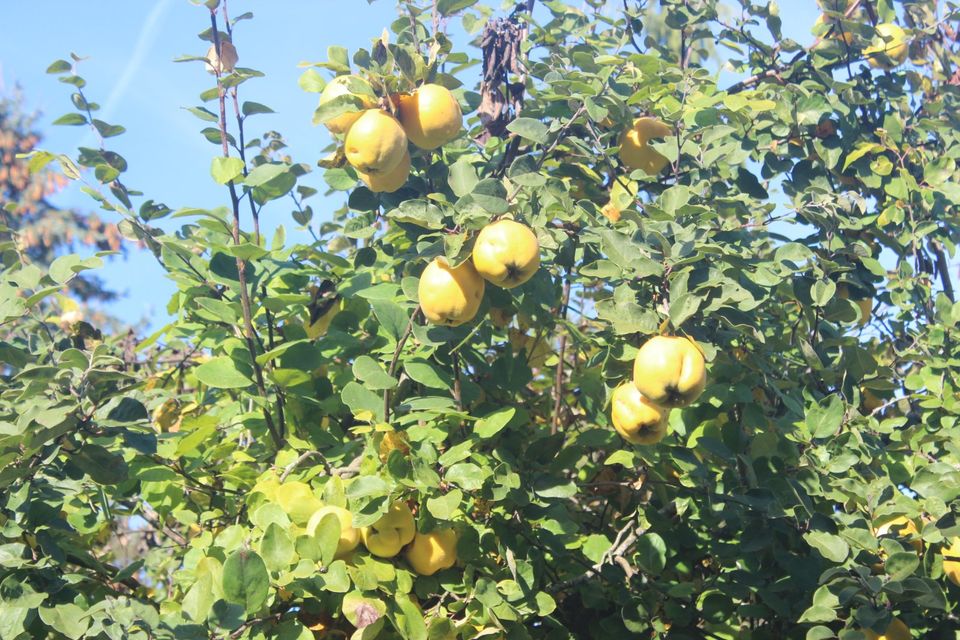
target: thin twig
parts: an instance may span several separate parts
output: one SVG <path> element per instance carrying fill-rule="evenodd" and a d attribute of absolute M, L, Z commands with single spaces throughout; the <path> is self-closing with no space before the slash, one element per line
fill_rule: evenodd
<path fill-rule="evenodd" d="M 551 434 L 556 434 L 559 429 L 561 421 L 560 414 L 563 396 L 563 385 L 567 332 L 563 331 L 560 336 L 559 345 L 559 359 L 556 367 L 554 385 L 554 404 L 551 429 Z M 568 309 L 571 286 L 569 270 L 563 283 L 563 289 L 559 312 L 559 324 L 565 321 Z"/>
<path fill-rule="evenodd" d="M 454 351 L 451 355 L 454 375 L 453 396 L 456 407 L 458 411 L 463 411 L 461 380 L 459 353 Z"/>
<path fill-rule="evenodd" d="M 328 475 L 332 475 L 332 470 L 323 454 L 317 451 L 307 451 L 299 456 L 298 458 L 285 467 L 285 468 L 279 479 L 280 484 L 284 482 L 292 472 L 304 462 L 313 457 L 319 458 L 324 466 Z"/>
<path fill-rule="evenodd" d="M 406 341 L 412 333 L 413 327 L 420 310 L 420 305 L 416 305 L 418 306 L 413 310 L 403 334 L 399 340 L 396 347 L 388 370 L 388 374 L 393 377 L 396 371 L 400 354 Z M 389 423 L 390 415 L 391 390 L 387 389 L 384 393 L 384 421 Z"/>

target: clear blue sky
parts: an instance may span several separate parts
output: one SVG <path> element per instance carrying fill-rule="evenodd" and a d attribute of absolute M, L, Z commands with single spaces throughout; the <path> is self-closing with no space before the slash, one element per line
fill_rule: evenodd
<path fill-rule="evenodd" d="M 125 135 L 108 140 L 110 148 L 122 154 L 131 166 L 124 183 L 172 207 L 212 207 L 226 204 L 225 191 L 209 178 L 209 164 L 220 148 L 207 142 L 198 132 L 206 126 L 183 108 L 200 104 L 199 94 L 212 84 L 201 63 L 172 63 L 180 54 L 203 55 L 207 45 L 195 36 L 209 25 L 208 12 L 186 0 L 66 2 L 59 0 L 34 0 L 0 4 L 0 23 L 5 27 L 0 43 L 0 89 L 21 85 L 29 108 L 42 111 L 39 128 L 45 136 L 44 149 L 73 154 L 78 145 L 96 145 L 85 127 L 51 127 L 50 122 L 70 109 L 70 88 L 44 72 L 49 63 L 72 52 L 89 57 L 79 69 L 88 82 L 87 98 L 102 104 L 101 119 L 127 127 Z M 317 96 L 303 92 L 297 85 L 301 61 L 322 61 L 330 44 L 345 46 L 352 52 L 368 45 L 396 18 L 394 0 L 312 0 L 231 1 L 230 15 L 253 11 L 255 19 L 238 23 L 234 36 L 242 65 L 263 71 L 267 76 L 244 84 L 240 98 L 268 104 L 277 114 L 256 116 L 248 121 L 251 135 L 274 128 L 286 136 L 294 159 L 314 166 L 329 138 L 325 130 L 310 123 Z M 110 286 L 126 295 L 109 310 L 122 319 L 133 322 L 147 316 L 155 329 L 163 323 L 165 305 L 174 289 L 150 254 L 133 249 L 126 259 L 112 260 L 101 274 Z M 785 35 L 806 44 L 813 40 L 809 30 L 818 13 L 814 0 L 792 0 L 780 3 Z M 283 224 L 290 236 L 296 224 L 289 216 L 288 200 L 265 210 L 264 229 Z M 55 198 L 57 204 L 90 209 L 92 201 L 73 187 Z M 315 170 L 306 182 L 323 189 L 320 173 Z M 452 29 L 457 48 L 466 47 L 461 30 Z M 316 216 L 325 215 L 322 201 L 313 201 Z M 487 2 L 498 8 L 500 1 Z"/>

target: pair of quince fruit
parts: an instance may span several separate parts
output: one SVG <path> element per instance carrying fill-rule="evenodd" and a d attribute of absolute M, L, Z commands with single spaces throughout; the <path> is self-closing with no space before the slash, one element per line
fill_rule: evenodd
<path fill-rule="evenodd" d="M 670 409 L 688 406 L 698 398 L 705 388 L 706 382 L 705 358 L 702 350 L 692 338 L 678 336 L 657 336 L 650 338 L 639 350 L 634 360 L 633 379 L 622 384 L 614 391 L 612 399 L 612 422 L 618 433 L 630 443 L 647 445 L 657 443 L 666 435 Z"/>
<path fill-rule="evenodd" d="M 408 147 L 408 141 L 425 150 L 433 150 L 456 138 L 462 127 L 462 113 L 459 103 L 448 89 L 438 84 L 424 84 L 411 93 L 390 95 L 388 99 L 393 112 L 380 108 L 371 84 L 357 75 L 340 75 L 329 82 L 321 93 L 320 102 L 321 106 L 345 95 L 351 95 L 359 101 L 361 109 L 338 114 L 325 120 L 324 124 L 334 135 L 344 135 L 344 152 L 347 160 L 370 190 L 374 192 L 394 192 L 406 183 L 411 168 L 411 159 Z"/>

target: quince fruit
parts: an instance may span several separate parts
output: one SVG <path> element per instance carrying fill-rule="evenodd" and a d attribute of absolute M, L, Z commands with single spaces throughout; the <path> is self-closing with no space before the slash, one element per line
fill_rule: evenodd
<path fill-rule="evenodd" d="M 428 150 L 436 149 L 457 137 L 462 127 L 462 113 L 458 101 L 447 88 L 436 84 L 425 84 L 412 93 L 399 96 L 398 105 L 399 118 L 409 140 L 418 147 Z"/>
<path fill-rule="evenodd" d="M 485 290 L 485 282 L 469 259 L 456 267 L 451 267 L 444 257 L 436 257 L 424 270 L 419 280 L 418 295 L 423 313 L 431 323 L 449 326 L 457 326 L 472 320 L 479 309 Z"/>
<path fill-rule="evenodd" d="M 366 548 L 375 556 L 389 558 L 398 554 L 404 546 L 413 541 L 416 533 L 416 527 L 414 517 L 409 507 L 404 502 L 395 502 L 390 507 L 388 513 L 370 527 L 365 527 L 360 530 L 361 538 Z"/>
<path fill-rule="evenodd" d="M 438 571 L 452 567 L 457 559 L 457 535 L 453 529 L 439 529 L 429 533 L 416 533 L 412 543 L 407 549 L 405 556 L 415 572 L 421 575 L 427 576 L 432 575 Z"/>
<path fill-rule="evenodd" d="M 536 234 L 527 226 L 512 220 L 504 219 L 488 225 L 481 230 L 476 240 L 472 254 L 473 264 L 479 274 L 488 281 L 503 288 L 513 288 L 526 282 L 537 272 L 540 263 L 539 244 Z"/>
<path fill-rule="evenodd" d="M 345 508 L 331 505 L 320 507 L 310 518 L 306 527 L 307 535 L 313 536 L 324 517 L 331 514 L 335 516 L 339 522 L 341 531 L 336 553 L 336 557 L 342 557 L 357 547 L 360 541 L 360 533 L 353 525 L 353 514 Z"/>
<path fill-rule="evenodd" d="M 361 116 L 365 110 L 372 109 L 376 106 L 373 89 L 366 80 L 356 76 L 342 75 L 334 78 L 324 87 L 319 99 L 319 105 L 322 106 L 341 96 L 352 95 L 359 98 L 362 106 L 360 110 L 343 113 L 326 120 L 322 123 L 332 134 L 345 134 Z"/>
<path fill-rule="evenodd" d="M 371 192 L 378 193 L 384 192 L 389 193 L 397 191 L 406 183 L 410 173 L 411 167 L 411 158 L 408 152 L 403 155 L 399 164 L 393 169 L 383 174 L 375 174 L 365 173 L 358 170 L 358 175 Z"/>
<path fill-rule="evenodd" d="M 617 432 L 627 441 L 634 444 L 648 445 L 658 443 L 666 435 L 669 410 L 655 404 L 641 394 L 633 383 L 627 382 L 622 384 L 614 391 L 612 399 L 612 422 Z"/>
<path fill-rule="evenodd" d="M 943 571 L 947 578 L 955 585 L 960 587 L 960 538 L 954 538 L 950 545 L 942 550 L 943 560 Z"/>
<path fill-rule="evenodd" d="M 876 26 L 877 36 L 871 46 L 864 49 L 863 53 L 872 67 L 887 70 L 892 69 L 904 62 L 908 55 L 908 37 L 906 33 L 900 26 L 890 23 L 881 23 Z"/>
<path fill-rule="evenodd" d="M 344 145 L 346 158 L 351 165 L 363 174 L 381 176 L 390 173 L 402 162 L 407 150 L 407 137 L 403 129 L 394 117 L 380 109 L 370 109 L 363 112 L 348 130 Z"/>
<path fill-rule="evenodd" d="M 638 351 L 634 365 L 634 385 L 650 402 L 668 408 L 687 406 L 699 397 L 706 385 L 705 359 L 700 347 L 691 339 L 687 337 L 655 336 L 647 341 Z"/>
<path fill-rule="evenodd" d="M 910 640 L 912 637 L 910 630 L 904 622 L 898 618 L 894 617 L 882 635 L 878 634 L 871 630 L 865 628 L 862 632 L 867 640 Z"/>
<path fill-rule="evenodd" d="M 670 135 L 674 132 L 671 127 L 659 119 L 651 117 L 642 117 L 635 120 L 633 126 L 621 134 L 619 155 L 623 164 L 632 170 L 641 169 L 650 175 L 655 175 L 661 172 L 670 162 L 667 158 L 649 146 L 649 140 L 656 138 L 662 138 Z"/>

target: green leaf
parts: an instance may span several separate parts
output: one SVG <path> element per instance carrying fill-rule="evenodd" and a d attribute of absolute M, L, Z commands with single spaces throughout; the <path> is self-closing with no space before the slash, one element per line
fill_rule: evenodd
<path fill-rule="evenodd" d="M 253 168 L 248 174 L 244 181 L 245 184 L 252 187 L 262 186 L 289 172 L 289 165 L 278 163 L 266 163 Z"/>
<path fill-rule="evenodd" d="M 473 463 L 459 463 L 452 466 L 446 471 L 445 478 L 447 482 L 458 486 L 467 491 L 475 491 L 482 488 L 484 480 L 487 474 L 482 468 Z"/>
<path fill-rule="evenodd" d="M 125 132 L 125 128 L 119 125 L 112 125 L 98 119 L 91 120 L 95 128 L 103 138 L 107 138 L 117 136 Z"/>
<path fill-rule="evenodd" d="M 949 464 L 938 462 L 925 466 L 919 470 L 910 485 L 911 490 L 915 491 L 925 498 L 936 498 L 947 504 L 960 497 L 960 471 L 958 471 Z"/>
<path fill-rule="evenodd" d="M 95 168 L 95 176 L 100 183 L 105 184 L 109 183 L 116 179 L 120 175 L 120 171 L 110 165 L 104 164 L 98 164 Z"/>
<path fill-rule="evenodd" d="M 42 621 L 56 631 L 66 636 L 72 640 L 77 640 L 83 636 L 90 624 L 90 619 L 82 608 L 72 603 L 63 603 L 51 608 L 42 607 L 38 609 L 39 614 Z"/>
<path fill-rule="evenodd" d="M 275 523 L 271 523 L 267 528 L 260 543 L 260 552 L 268 569 L 279 572 L 288 568 L 294 559 L 294 545 L 284 528 Z"/>
<path fill-rule="evenodd" d="M 189 454 L 196 450 L 199 446 L 213 435 L 216 431 L 217 423 L 213 417 L 203 416 L 194 421 L 189 421 L 185 422 L 193 428 L 177 443 L 176 453 L 177 457 Z"/>
<path fill-rule="evenodd" d="M 395 600 L 400 610 L 402 615 L 398 616 L 399 626 L 400 635 L 407 640 L 427 640 L 428 636 L 423 614 L 413 603 L 408 596 L 398 594 Z"/>
<path fill-rule="evenodd" d="M 339 520 L 335 514 L 329 513 L 322 517 L 312 535 L 315 540 L 319 551 L 319 559 L 324 566 L 329 566 L 334 560 L 341 535 L 341 525 Z"/>
<path fill-rule="evenodd" d="M 827 305 L 834 297 L 836 292 L 836 285 L 832 280 L 826 279 L 824 280 L 818 280 L 813 287 L 811 291 L 811 295 L 814 303 L 818 306 L 823 307 Z"/>
<path fill-rule="evenodd" d="M 439 520 L 450 520 L 457 511 L 461 503 L 464 494 L 458 489 L 454 489 L 441 496 L 428 499 L 426 505 L 428 510 L 433 517 Z"/>
<path fill-rule="evenodd" d="M 606 553 L 611 547 L 611 542 L 605 535 L 599 534 L 590 534 L 585 540 L 582 548 L 583 554 L 595 564 L 600 563 Z"/>
<path fill-rule="evenodd" d="M 199 381 L 213 388 L 231 389 L 247 387 L 252 383 L 251 379 L 237 368 L 236 363 L 228 356 L 217 356 L 199 366 L 193 371 Z"/>
<path fill-rule="evenodd" d="M 78 113 L 68 113 L 53 121 L 51 124 L 56 125 L 78 126 L 87 124 L 87 118 Z"/>
<path fill-rule="evenodd" d="M 534 482 L 533 489 L 538 497 L 549 499 L 567 499 L 573 497 L 577 492 L 577 487 L 574 482 L 561 478 L 541 477 Z"/>
<path fill-rule="evenodd" d="M 377 420 L 383 420 L 383 400 L 381 396 L 366 388 L 353 380 L 345 385 L 341 393 L 341 399 L 351 410 L 356 415 L 368 412 Z"/>
<path fill-rule="evenodd" d="M 193 621 L 201 623 L 206 621 L 215 600 L 214 585 L 214 578 L 213 574 L 209 572 L 202 573 L 183 597 L 182 606 L 183 610 Z"/>
<path fill-rule="evenodd" d="M 820 605 L 814 604 L 805 610 L 797 622 L 804 623 L 825 623 L 832 622 L 837 619 L 837 614 L 834 609 Z M 835 637 L 831 631 L 830 635 L 825 637 L 831 638 Z M 811 636 L 808 634 L 808 638 Z"/>
<path fill-rule="evenodd" d="M 363 498 L 386 496 L 389 492 L 390 488 L 386 481 L 378 476 L 360 476 L 352 481 L 349 485 L 346 491 L 346 495 L 352 500 Z"/>
<path fill-rule="evenodd" d="M 632 467 L 635 466 L 636 456 L 633 452 L 621 449 L 621 450 L 616 451 L 609 455 L 604 462 L 604 465 L 620 465 L 628 467 Z"/>
<path fill-rule="evenodd" d="M 652 574 L 659 574 L 666 567 L 666 559 L 667 547 L 662 537 L 656 533 L 649 532 L 642 535 L 637 539 L 636 548 L 636 560 L 638 565 L 645 571 Z"/>
<path fill-rule="evenodd" d="M 15 604 L 0 603 L 0 640 L 16 640 L 23 637 L 24 624 L 29 613 L 31 614 L 32 607 L 24 606 L 19 606 Z"/>
<path fill-rule="evenodd" d="M 98 444 L 85 444 L 71 458 L 73 462 L 96 482 L 103 485 L 113 485 L 124 481 L 127 477 L 127 465 L 122 456 L 111 452 Z"/>
<path fill-rule="evenodd" d="M 697 312 L 702 301 L 699 297 L 689 293 L 684 293 L 671 299 L 669 309 L 671 322 L 675 328 L 679 328 L 683 323 Z"/>
<path fill-rule="evenodd" d="M 218 299 L 205 297 L 199 297 L 194 300 L 200 307 L 209 312 L 210 316 L 220 321 L 230 324 L 234 324 L 238 322 L 240 317 L 239 312 L 233 305 Z"/>
<path fill-rule="evenodd" d="M 823 557 L 835 563 L 842 563 L 847 557 L 849 553 L 849 546 L 842 538 L 836 535 L 820 531 L 812 531 L 804 534 L 804 538 L 810 546 L 820 552 Z"/>
<path fill-rule="evenodd" d="M 269 251 L 250 242 L 245 242 L 237 245 L 230 245 L 226 248 L 226 252 L 230 255 L 246 260 L 252 260 L 261 258 L 269 254 Z"/>
<path fill-rule="evenodd" d="M 389 300 L 371 300 L 371 307 L 381 327 L 395 342 L 400 339 L 410 319 L 407 311 L 399 305 Z"/>
<path fill-rule="evenodd" d="M 19 543 L 8 543 L 0 545 L 0 566 L 9 570 L 19 568 L 28 561 L 23 558 L 23 552 L 27 549 L 26 545 Z"/>
<path fill-rule="evenodd" d="M 80 180 L 81 176 L 80 171 L 75 162 L 70 157 L 63 154 L 59 154 L 57 159 L 61 166 L 61 170 L 66 177 L 72 180 Z"/>
<path fill-rule="evenodd" d="M 213 158 L 211 166 L 211 174 L 214 180 L 219 184 L 226 184 L 241 175 L 244 168 L 244 163 L 241 159 L 233 157 L 218 157 Z"/>
<path fill-rule="evenodd" d="M 51 74 L 58 74 L 67 72 L 71 71 L 72 67 L 71 63 L 67 61 L 62 59 L 58 59 L 49 65 L 46 70 L 46 73 Z"/>
<path fill-rule="evenodd" d="M 314 69 L 308 69 L 298 78 L 298 85 L 305 91 L 313 93 L 318 93 L 322 92 L 326 84 L 321 75 Z"/>
<path fill-rule="evenodd" d="M 425 200 L 405 200 L 399 207 L 388 212 L 388 217 L 398 222 L 406 223 L 429 229 L 443 229 L 443 214 L 440 207 Z"/>
<path fill-rule="evenodd" d="M 508 177 L 514 182 L 522 186 L 533 187 L 538 187 L 546 184 L 546 177 L 541 172 L 536 159 L 530 155 L 524 155 L 515 159 L 512 163 L 507 173 Z"/>
<path fill-rule="evenodd" d="M 222 584 L 224 596 L 227 601 L 242 605 L 247 614 L 253 614 L 259 611 L 265 603 L 269 592 L 269 577 L 266 566 L 262 558 L 252 550 L 241 549 L 228 556 L 223 566 Z"/>
<path fill-rule="evenodd" d="M 537 611 L 540 616 L 543 617 L 551 615 L 557 608 L 557 604 L 554 598 L 549 594 L 545 592 L 538 592 L 535 597 L 535 601 L 537 606 Z"/>
<path fill-rule="evenodd" d="M 347 113 L 355 113 L 364 109 L 364 104 L 363 99 L 359 96 L 351 94 L 342 94 L 322 103 L 315 109 L 312 120 L 314 124 L 322 124 Z"/>
<path fill-rule="evenodd" d="M 346 564 L 341 560 L 336 560 L 327 567 L 326 572 L 318 576 L 317 580 L 322 590 L 334 593 L 347 593 L 350 589 L 351 583 Z"/>
<path fill-rule="evenodd" d="M 603 300 L 596 305 L 599 317 L 612 323 L 615 332 L 619 335 L 634 333 L 649 334 L 655 332 L 660 322 L 658 315 L 654 310 L 631 301 L 619 299 L 615 296 L 615 300 Z"/>
<path fill-rule="evenodd" d="M 427 387 L 435 389 L 452 389 L 448 380 L 450 374 L 440 369 L 432 363 L 420 360 L 411 360 L 404 363 L 404 370 L 411 379 Z"/>
<path fill-rule="evenodd" d="M 508 212 L 509 206 L 506 200 L 507 193 L 505 188 L 501 181 L 489 178 L 478 181 L 472 192 L 461 200 L 474 203 L 489 213 L 498 215 Z"/>
<path fill-rule="evenodd" d="M 136 399 L 131 397 L 123 397 L 109 412 L 107 416 L 108 420 L 116 422 L 127 423 L 145 421 L 149 418 L 146 408 L 143 403 Z"/>
<path fill-rule="evenodd" d="M 484 439 L 493 437 L 503 429 L 510 421 L 516 413 L 516 409 L 512 407 L 503 407 L 479 419 L 474 426 L 474 433 Z"/>
<path fill-rule="evenodd" d="M 814 438 L 824 438 L 832 436 L 837 433 L 842 423 L 844 414 L 844 404 L 839 395 L 833 394 L 823 401 L 808 408 L 806 415 L 806 424 Z"/>
<path fill-rule="evenodd" d="M 843 170 L 846 171 L 849 166 L 864 156 L 870 153 L 874 153 L 884 151 L 885 148 L 880 144 L 869 142 L 860 142 L 857 146 L 855 150 L 849 153 L 843 166 Z"/>
<path fill-rule="evenodd" d="M 461 158 L 451 166 L 450 165 L 448 183 L 452 191 L 458 198 L 472 192 L 474 188 L 479 181 L 475 167 L 465 158 Z"/>
<path fill-rule="evenodd" d="M 467 8 L 477 3 L 479 0 L 439 0 L 436 5 L 438 12 L 445 17 Z"/>
<path fill-rule="evenodd" d="M 392 389 L 396 387 L 398 383 L 396 379 L 388 374 L 384 369 L 381 364 L 369 356 L 363 355 L 357 358 L 352 367 L 352 371 L 357 378 L 364 382 L 364 386 L 371 389 L 378 390 Z"/>
<path fill-rule="evenodd" d="M 528 117 L 520 117 L 515 119 L 507 125 L 507 129 L 521 137 L 532 141 L 539 144 L 547 142 L 548 126 L 539 121 Z"/>
<path fill-rule="evenodd" d="M 268 114 L 275 113 L 273 109 L 263 104 L 251 101 L 244 101 L 241 107 L 241 111 L 244 116 L 248 116 L 256 114 Z"/>
<path fill-rule="evenodd" d="M 643 246 L 613 229 L 606 228 L 599 231 L 603 248 L 607 258 L 636 278 L 644 278 L 650 276 L 660 276 L 664 270 L 662 264 L 650 258 L 650 251 Z"/>
<path fill-rule="evenodd" d="M 48 273 L 51 278 L 57 283 L 64 284 L 72 279 L 80 272 L 93 268 L 97 268 L 103 264 L 101 258 L 89 258 L 85 260 L 79 256 L 74 254 L 68 254 L 56 258 L 50 265 Z"/>
<path fill-rule="evenodd" d="M 905 579 L 914 573 L 919 566 L 920 560 L 916 552 L 897 552 L 892 554 L 884 561 L 884 569 L 891 580 L 900 581 Z"/>
<path fill-rule="evenodd" d="M 186 107 L 185 109 L 204 122 L 218 122 L 219 118 L 217 115 L 205 107 L 200 106 L 198 107 Z"/>

